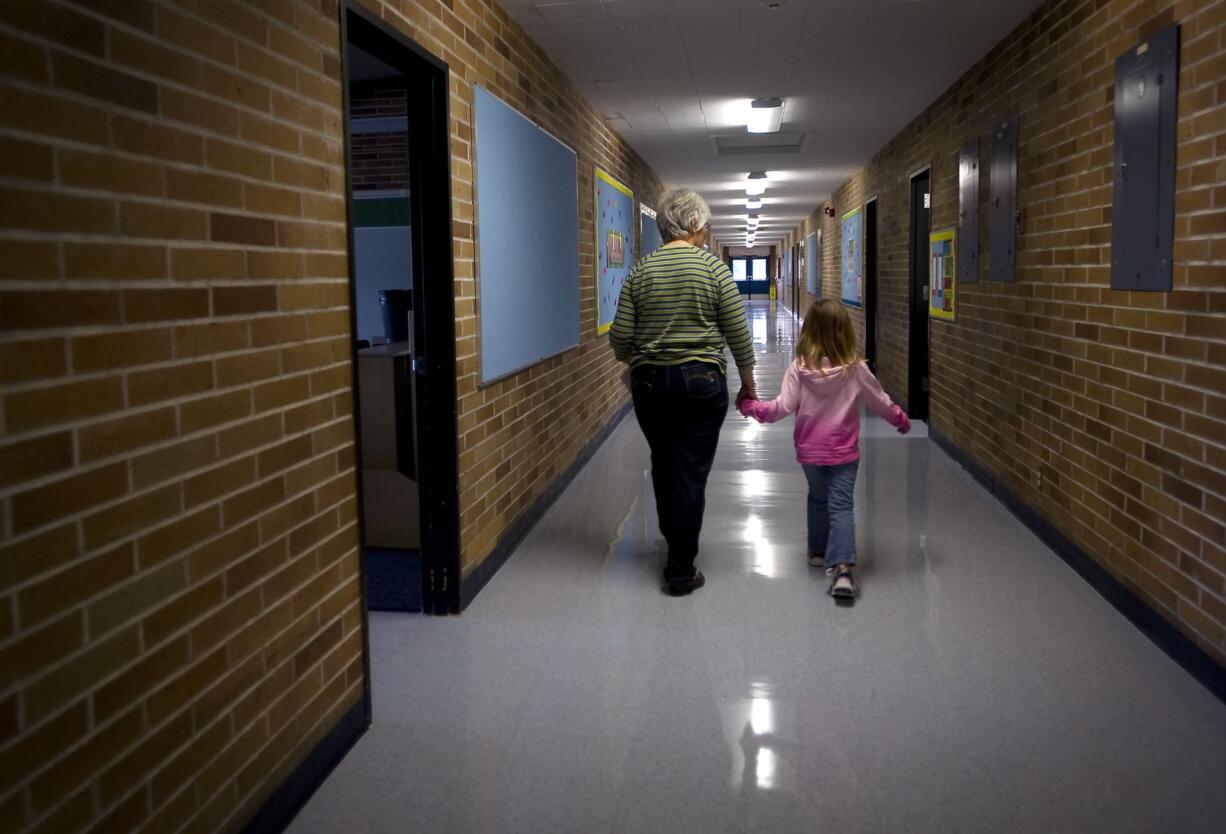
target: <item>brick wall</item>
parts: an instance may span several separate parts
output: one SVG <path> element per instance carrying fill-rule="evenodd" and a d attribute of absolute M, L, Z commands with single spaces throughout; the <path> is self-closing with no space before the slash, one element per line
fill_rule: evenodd
<path fill-rule="evenodd" d="M 956 322 L 932 322 L 932 425 L 962 448 L 1218 661 L 1226 662 L 1226 192 L 1226 5 L 1222 0 L 1054 0 L 1045 4 L 832 195 L 839 216 L 873 194 L 879 195 L 879 357 L 883 382 L 900 395 L 906 394 L 908 176 L 923 165 L 932 164 L 932 228 L 937 231 L 956 225 L 958 149 L 971 135 L 981 138 L 981 282 L 959 285 Z M 1181 23 L 1174 292 L 1121 292 L 1110 289 L 1114 58 L 1168 24 Z M 1015 112 L 1020 114 L 1019 197 L 1025 224 L 1017 243 L 1017 282 L 1009 285 L 985 281 L 988 258 L 986 219 L 992 126 Z M 821 221 L 827 240 L 824 292 L 837 298 L 839 222 L 814 213 L 802 231 Z"/>
<path fill-rule="evenodd" d="M 352 186 L 355 191 L 373 191 L 402 190 L 408 188 L 408 147 L 407 134 L 402 130 L 389 133 L 375 133 L 355 134 L 351 136 Z M 406 89 L 397 82 L 365 82 L 352 85 L 350 101 L 350 113 L 354 119 L 371 118 L 404 117 L 407 113 Z"/>
<path fill-rule="evenodd" d="M 0 546 L 0 817 L 3 830 L 232 831 L 363 693 L 357 571 L 341 131 L 335 8 L 298 2 L 238 4 L 73 3 L 15 0 L 0 4 L 0 42 L 7 57 L 0 82 L 0 247 L 0 375 L 3 542 Z"/>
<path fill-rule="evenodd" d="M 0 830 L 234 832 L 346 711 L 360 701 L 363 685 L 353 442 L 338 18 L 335 0 L 75 2 L 71 0 L 10 0 L 0 5 L 0 320 L 0 823 Z M 467 569 L 480 562 L 515 514 L 536 497 L 625 399 L 604 340 L 595 338 L 591 201 L 581 200 L 584 345 L 490 388 L 478 389 L 471 171 L 470 84 L 477 79 L 579 149 L 582 193 L 591 194 L 593 164 L 601 164 L 653 201 L 660 183 L 579 98 L 544 55 L 488 0 L 423 1 L 384 7 L 387 19 L 451 64 L 457 331 L 459 348 L 463 548 Z"/>

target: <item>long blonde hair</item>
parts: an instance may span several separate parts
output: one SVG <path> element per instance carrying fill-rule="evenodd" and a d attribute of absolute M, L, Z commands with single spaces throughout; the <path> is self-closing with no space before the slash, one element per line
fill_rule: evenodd
<path fill-rule="evenodd" d="M 795 354 L 810 369 L 820 370 L 824 358 L 834 367 L 852 365 L 860 360 L 855 331 L 849 313 L 843 305 L 831 299 L 822 299 L 811 307 L 804 319 Z"/>

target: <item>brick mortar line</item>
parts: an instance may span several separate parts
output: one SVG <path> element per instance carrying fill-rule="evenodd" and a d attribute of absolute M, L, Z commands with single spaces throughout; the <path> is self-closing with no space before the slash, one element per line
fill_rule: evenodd
<path fill-rule="evenodd" d="M 252 392 L 268 384 L 311 376 L 317 373 L 349 365 L 348 360 L 334 360 L 329 363 L 293 372 L 282 373 L 255 381 L 215 387 L 155 402 L 124 406 L 118 409 L 78 419 L 0 435 L 0 447 L 37 436 L 98 426 L 111 420 L 163 408 L 190 405 L 217 395 L 247 390 Z M 237 425 L 248 419 L 263 418 L 275 413 L 283 414 L 296 406 L 341 394 L 344 389 L 336 389 L 323 394 L 308 395 L 307 399 L 249 414 L 244 418 L 229 421 L 185 434 L 179 434 L 168 441 L 137 447 L 124 454 L 130 457 L 134 453 L 155 450 L 179 441 L 200 437 L 220 427 Z M 122 377 L 125 384 L 131 371 L 143 373 L 151 368 L 146 366 L 126 367 L 87 372 L 34 383 L 0 388 L 0 395 L 7 396 L 50 387 L 45 383 L 63 380 L 65 385 Z M 182 362 L 166 361 L 150 367 L 155 370 L 212 362 L 216 358 L 237 358 L 246 354 L 266 353 L 273 350 L 282 351 L 284 347 L 270 346 L 265 349 L 244 349 L 223 354 L 186 358 Z M 318 338 L 309 342 L 293 342 L 289 346 L 324 343 L 339 340 L 340 336 Z M 4 495 L 11 487 L 0 488 L 0 496 Z M 216 365 L 212 368 L 215 379 Z"/>
<path fill-rule="evenodd" d="M 1017 478 L 1016 484 L 1021 486 L 1023 491 L 1034 490 L 1026 474 L 1037 469 L 1036 465 L 1025 466 L 1026 472 L 1019 472 L 1012 464 L 1017 463 L 1016 459 L 1011 461 L 1005 460 L 996 455 L 990 455 L 1000 464 L 997 468 L 1003 471 L 1013 473 Z M 960 433 L 971 437 L 979 449 L 986 450 L 992 448 L 997 442 L 980 431 L 972 428 L 970 422 L 965 422 L 960 428 Z M 1139 500 L 1113 485 L 1092 471 L 1070 460 L 1069 465 L 1076 472 L 1085 476 L 1085 480 L 1095 483 L 1104 483 L 1127 497 Z M 1117 506 L 1091 490 L 1074 476 L 1058 472 L 1061 479 L 1068 479 L 1080 490 L 1084 491 L 1111 508 L 1124 512 L 1123 508 Z M 1069 500 L 1082 507 L 1087 517 L 1101 520 L 1112 526 L 1111 520 L 1070 495 L 1064 490 L 1057 490 Z M 1187 551 L 1159 530 L 1137 520 L 1136 523 L 1183 552 Z M 1033 438 L 1046 453 L 1045 457 L 1054 457 L 1068 460 L 1060 450 L 1054 450 L 1039 438 Z M 1102 460 L 1103 465 L 1112 471 L 1121 473 L 1134 480 L 1141 480 L 1124 470 Z M 1208 516 L 1206 511 L 1191 506 L 1177 499 L 1173 499 L 1182 507 L 1187 507 L 1197 513 Z M 1200 541 L 1208 541 L 1205 535 L 1189 530 Z M 1092 457 L 1093 452 L 1074 446 L 1076 450 Z M 1051 465 L 1049 460 L 1041 460 L 1038 465 Z M 1190 553 L 1195 558 L 1203 562 L 1203 557 Z M 1156 489 L 1143 481 L 1141 486 Z M 1066 441 L 1056 438 L 1061 444 L 1068 445 Z M 1213 494 L 1211 490 L 1201 489 L 1206 493 Z M 1162 515 L 1163 519 L 1171 519 L 1169 515 Z M 1047 431 L 1042 434 L 1052 436 Z M 1167 471 L 1159 467 L 1154 467 L 1162 471 Z M 1183 523 L 1176 521 L 1182 528 Z M 1039 496 L 1046 495 L 1040 491 Z"/>
<path fill-rule="evenodd" d="M 186 442 L 211 438 L 218 439 L 225 431 L 278 414 L 284 415 L 300 406 L 334 400 L 338 392 L 312 395 L 287 405 L 250 414 L 245 417 L 220 423 L 188 433 L 183 433 L 110 456 L 85 462 L 75 461 L 73 467 L 0 489 L 0 500 L 15 496 L 21 492 L 42 487 L 61 479 L 66 471 L 80 471 L 107 467 L 119 462 L 129 462 L 129 469 L 137 457 L 166 450 Z M 43 429 L 15 435 L 0 436 L 0 448 L 16 443 L 96 426 L 112 421 L 109 417 L 102 421 L 86 419 Z M 115 413 L 117 419 L 146 414 L 170 408 L 176 408 L 176 427 L 179 423 L 178 407 L 208 398 L 209 394 L 191 399 L 181 399 L 142 406 Z M 249 457 L 248 451 L 228 458 L 220 458 L 205 466 L 182 473 L 158 483 L 163 486 L 171 480 L 184 480 L 195 474 L 201 474 L 219 466 Z M 319 424 L 299 432 L 283 436 L 281 440 L 263 448 L 272 448 L 353 417 L 352 413 L 342 416 L 334 415 L 329 422 Z M 305 372 L 288 377 L 276 377 L 273 381 L 309 376 L 311 372 Z"/>
<path fill-rule="evenodd" d="M 332 229 L 348 227 L 346 221 L 297 215 L 287 215 L 263 213 L 241 207 L 189 202 L 171 197 L 132 194 L 61 185 L 50 191 L 34 187 L 31 181 L 21 181 L 22 187 L 13 189 L 38 194 L 49 194 L 59 197 L 73 197 L 113 203 L 116 210 L 121 210 L 123 205 L 192 210 L 207 214 L 237 215 L 247 219 L 300 223 Z M 338 249 L 314 249 L 283 246 L 276 244 L 257 244 L 233 241 L 216 241 L 206 238 L 152 238 L 125 234 L 121 231 L 110 233 L 82 233 L 30 230 L 28 232 L 63 242 L 77 242 L 74 237 L 87 238 L 83 242 L 100 239 L 138 243 L 149 240 L 162 241 L 161 245 L 170 246 L 169 242 L 179 242 L 178 248 L 187 248 L 193 243 L 214 243 L 217 248 L 241 247 L 241 251 L 342 252 Z M 13 237 L 25 237 L 26 229 L 10 228 Z M 341 198 L 339 202 L 344 203 L 343 192 L 334 193 L 330 192 L 311 192 Z"/>
<path fill-rule="evenodd" d="M 77 512 L 60 517 L 10 537 L 6 544 L 15 544 L 67 523 L 79 523 L 98 513 L 107 511 L 129 501 L 149 495 L 165 489 L 169 483 L 176 482 L 182 484 L 185 476 L 180 476 L 153 485 L 131 490 L 118 497 Z M 276 473 L 255 481 L 191 507 L 186 507 L 186 494 L 180 492 L 180 512 L 151 530 L 157 530 L 185 517 L 214 506 L 220 509 L 223 502 L 242 493 L 285 477 L 288 472 L 337 452 L 353 443 L 347 443 L 321 452 Z M 249 449 L 237 456 L 220 460 L 191 472 L 201 474 L 239 460 L 258 459 L 259 454 L 281 445 L 287 441 L 312 436 L 317 432 L 352 420 L 352 415 L 346 415 L 294 435 L 283 436 L 276 441 Z M 130 542 L 135 544 L 140 537 L 151 531 L 149 527 L 91 549 L 82 545 L 82 552 L 74 563 Z M 318 488 L 318 484 L 296 494 L 267 509 L 259 515 L 244 519 L 238 526 L 263 518 L 270 511 L 283 508 L 305 494 Z M 1 596 L 37 583 L 31 579 L 0 591 Z M 115 464 L 111 463 L 100 466 L 78 467 L 73 470 L 80 475 Z M 4 496 L 5 500 L 12 498 L 17 492 L 12 492 Z M 344 473 L 339 471 L 331 477 L 338 478 Z M 129 461 L 129 484 L 131 474 Z M 209 541 L 220 538 L 220 534 Z M 9 639 L 17 639 L 15 634 Z"/>
<path fill-rule="evenodd" d="M 97 635 L 90 634 L 90 640 L 78 650 L 62 658 L 53 665 L 43 669 L 36 675 L 11 684 L 0 692 L 0 697 L 24 694 L 29 685 L 75 662 L 102 641 L 122 630 L 134 626 L 141 627 L 144 619 L 169 604 L 188 595 L 202 585 L 226 572 L 231 565 L 193 583 L 159 606 L 142 612 L 134 618 Z M 260 594 L 260 615 L 266 614 L 277 606 L 266 606 L 263 600 L 263 587 L 291 564 L 293 558 L 236 595 L 228 596 L 215 605 L 203 611 L 198 617 L 157 642 L 146 646 L 141 628 L 142 655 L 148 655 L 185 636 L 189 638 L 192 630 L 242 596 L 254 592 Z M 84 700 L 92 705 L 92 697 L 96 692 L 131 670 L 131 665 L 112 671 L 94 681 L 90 688 L 81 692 L 79 697 L 29 726 L 23 726 L 23 733 L 27 734 L 54 720 L 64 712 Z M 235 631 L 223 641 L 200 655 L 191 654 L 187 662 L 173 673 L 159 680 L 155 688 L 142 694 L 140 704 L 144 704 L 165 686 L 192 669 L 205 659 L 220 650 L 229 654 L 229 644 L 239 632 Z M 327 567 L 315 570 L 307 579 L 289 589 L 286 596 L 277 600 L 278 604 L 290 602 L 293 596 L 354 550 L 350 549 Z M 301 617 L 296 617 L 286 628 L 272 636 L 263 646 L 257 647 L 249 654 L 235 659 L 228 671 L 233 671 L 277 639 L 291 630 Z M 313 551 L 317 553 L 321 546 L 338 538 L 358 524 L 354 521 L 331 532 L 326 538 L 298 557 L 304 558 Z M 79 604 L 38 625 L 43 626 L 84 611 L 88 606 L 90 599 Z M 123 709 L 99 726 L 93 719 L 91 706 L 91 735 L 108 726 L 126 714 Z M 316 520 L 312 519 L 288 530 L 272 542 L 288 539 L 296 531 Z M 128 580 L 131 581 L 165 567 L 167 562 Z M 193 707 L 200 701 L 199 696 L 189 702 L 186 709 Z M 276 667 L 293 660 L 292 654 Z M 344 586 L 335 589 L 329 597 L 340 592 Z M 307 611 L 314 611 L 320 607 L 317 603 Z M 186 560 L 190 552 L 176 558 Z M 329 508 L 334 509 L 343 504 L 344 500 Z M 106 594 L 100 594 L 91 599 L 96 601 Z M 256 686 L 269 676 L 267 671 Z M 176 717 L 181 713 L 175 712 L 172 717 Z M 215 541 L 219 536 L 205 542 Z"/>
<path fill-rule="evenodd" d="M 95 325 L 74 325 L 27 330 L 9 330 L 0 339 L 0 343 L 14 343 L 32 341 L 47 341 L 85 336 L 102 336 L 126 331 L 129 324 L 135 330 L 139 324 L 161 325 L 153 329 L 165 329 L 169 327 L 187 327 L 218 323 L 227 324 L 249 314 L 236 313 L 231 316 L 204 316 L 192 319 L 167 319 L 157 323 L 146 323 L 142 321 Z M 306 312 L 333 313 L 346 308 L 334 307 L 319 307 L 306 310 L 285 310 L 281 313 L 268 315 L 264 318 L 274 318 Z M 196 361 L 204 361 L 213 357 L 226 357 L 233 353 L 254 352 L 263 348 L 249 348 L 243 350 L 200 354 Z M 318 336 L 314 341 L 341 339 L 344 334 L 333 336 Z M 281 342 L 282 346 L 303 345 L 308 341 Z M 200 289 L 201 287 L 163 287 L 161 289 Z M 0 282 L 0 292 L 10 292 L 7 286 Z M 141 289 L 141 287 L 124 287 L 113 292 L 122 292 L 126 289 Z M 79 379 L 86 376 L 82 373 L 79 377 L 64 377 L 68 379 Z M 117 324 L 126 330 L 114 330 Z M 99 288 L 99 292 L 110 292 L 104 288 Z M 320 365 L 321 369 L 331 365 Z M 277 345 L 267 345 L 269 349 Z M 44 286 L 45 291 L 52 289 Z"/>
<path fill-rule="evenodd" d="M 159 33 L 162 14 L 155 12 L 155 30 L 151 32 L 94 11 L 87 6 L 56 4 L 95 20 L 108 30 L 113 29 L 138 38 L 144 43 L 169 50 L 185 52 L 195 61 L 221 69 L 232 74 L 256 79 L 267 88 L 300 97 L 304 96 L 298 88 L 292 89 L 238 66 L 237 45 L 242 43 L 288 64 L 298 73 L 305 72 L 317 79 L 335 82 L 330 76 L 275 51 L 267 41 L 259 42 L 236 35 L 234 30 L 219 28 L 218 24 L 181 5 L 172 7 L 175 13 L 209 29 L 214 33 L 234 42 L 236 46 L 235 63 L 229 65 L 202 52 L 193 51 Z M 126 74 L 153 81 L 170 80 L 177 84 L 182 83 L 151 74 L 143 68 L 120 62 L 113 56 L 109 37 L 106 38 L 105 56 L 99 56 L 47 38 L 36 32 L 27 31 L 0 21 L 0 31 L 17 40 L 34 43 L 48 51 L 48 58 L 56 51 L 93 63 L 104 65 Z M 319 50 L 321 61 L 331 52 L 331 44 L 325 45 L 305 35 L 298 29 L 269 14 L 257 14 L 264 22 L 289 34 Z M 314 99 L 303 98 L 306 102 L 317 103 Z M 221 100 L 228 104 L 234 104 L 229 100 Z M 295 9 L 302 8 L 301 4 L 296 4 Z M 183 88 L 192 91 L 196 88 Z"/>
<path fill-rule="evenodd" d="M 103 810 L 98 815 L 103 816 L 110 810 L 125 802 L 131 795 L 149 788 L 160 772 L 173 763 L 176 756 L 187 749 L 221 722 L 229 722 L 232 717 L 232 712 L 220 712 L 202 729 L 196 727 L 196 723 L 192 714 L 192 733 L 188 739 L 177 747 L 170 751 L 163 757 L 162 766 L 156 770 L 148 774 L 148 778 L 141 782 L 121 798 L 110 805 L 103 805 L 100 800 L 96 797 L 95 805 Z M 150 723 L 146 720 L 145 734 L 133 740 L 128 747 L 122 747 L 108 759 L 96 774 L 87 777 L 82 781 L 73 786 L 78 787 L 83 784 L 96 787 L 97 781 L 110 766 L 114 766 L 125 756 L 140 747 L 148 738 L 188 713 L 192 713 L 199 702 L 198 698 L 187 703 L 178 710 L 165 718 L 159 723 Z M 62 754 L 34 772 L 34 779 L 43 772 L 48 771 L 80 749 L 81 743 L 63 750 Z M 127 715 L 127 711 L 121 711 L 100 725 L 94 725 L 91 720 L 91 736 L 103 731 L 123 718 Z M 166 685 L 191 672 L 197 664 L 190 662 L 160 684 Z M 238 701 L 265 683 L 272 673 L 266 671 L 266 675 L 250 687 L 236 694 L 234 700 Z M 82 698 L 72 702 L 49 718 L 34 724 L 33 729 L 37 729 L 80 703 Z M 70 794 L 66 794 L 59 804 L 54 805 L 38 819 L 43 819 L 51 816 L 65 803 L 75 796 L 75 792 Z M 195 779 L 199 776 L 200 769 L 188 779 L 172 797 L 177 796 L 182 789 L 193 789 L 196 785 Z M 248 726 L 249 727 L 261 718 L 265 718 L 278 702 L 273 702 L 255 718 Z M 213 649 L 209 654 L 193 659 L 200 661 L 209 656 L 214 652 L 220 650 L 224 651 L 228 650 L 228 645 L 224 644 Z M 343 622 L 343 618 L 347 612 L 347 609 L 337 614 L 333 619 L 328 621 L 328 625 L 339 620 Z M 295 656 L 289 655 L 275 669 L 280 669 L 285 665 L 293 662 Z M 233 732 L 229 741 L 233 742 L 240 736 L 245 727 Z M 82 694 L 84 699 L 89 699 L 96 690 L 97 687 Z M 149 795 L 149 804 L 155 812 L 159 806 L 153 803 L 152 795 Z M 274 640 L 294 627 L 292 623 L 285 630 L 274 636 Z M 21 791 L 29 785 L 17 785 L 13 791 Z M 327 654 L 319 659 L 316 665 L 321 665 L 325 662 Z M 343 588 L 338 588 L 329 596 L 333 596 L 341 592 Z M 147 696 L 157 695 L 161 687 L 151 692 Z M 209 761 L 201 769 L 208 767 L 216 758 Z M 333 679 L 346 673 L 344 668 Z M 139 702 L 143 705 L 148 700 L 148 696 L 144 701 Z M 320 690 L 326 688 L 326 680 Z M 286 693 L 282 693 L 281 698 L 286 697 Z M 311 610 L 319 610 L 317 606 Z M 113 680 L 116 675 L 106 681 Z M 291 720 L 299 714 L 295 713 Z M 329 597 L 324 597 L 321 603 Z M 243 660 L 255 655 L 254 653 Z M 168 804 L 168 799 L 163 805 Z M 28 731 L 32 728 L 24 728 Z M 86 743 L 87 739 L 81 742 Z M 318 578 L 318 573 L 314 578 Z"/>

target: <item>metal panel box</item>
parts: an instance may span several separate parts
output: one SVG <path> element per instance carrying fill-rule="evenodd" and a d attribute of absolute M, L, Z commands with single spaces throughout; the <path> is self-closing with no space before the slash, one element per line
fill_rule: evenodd
<path fill-rule="evenodd" d="M 1179 31 L 1174 24 L 1119 57 L 1116 62 L 1115 110 L 1114 195 L 1112 222 L 1111 288 L 1125 290 L 1171 291 L 1172 280 Z"/>
<path fill-rule="evenodd" d="M 989 278 L 994 281 L 1013 282 L 1015 275 L 1015 250 L 1016 234 L 1021 221 L 1017 198 L 1017 167 L 1019 124 L 1018 116 L 1014 115 L 997 127 L 993 132 L 991 155 L 991 202 L 989 222 Z"/>
<path fill-rule="evenodd" d="M 970 139 L 959 154 L 959 215 L 957 233 L 957 279 L 959 283 L 973 283 L 979 281 L 979 235 L 978 214 L 980 193 L 979 150 L 979 138 Z"/>

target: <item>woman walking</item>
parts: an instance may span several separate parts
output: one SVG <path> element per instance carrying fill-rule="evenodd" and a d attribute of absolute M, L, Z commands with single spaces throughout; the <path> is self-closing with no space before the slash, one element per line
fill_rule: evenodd
<path fill-rule="evenodd" d="M 731 349 L 742 383 L 737 400 L 756 397 L 753 374 L 754 358 L 742 298 L 725 263 L 703 247 L 709 230 L 710 210 L 695 191 L 686 189 L 669 192 L 660 203 L 656 220 L 665 245 L 635 265 L 623 286 L 609 338 L 616 358 L 629 364 L 635 414 L 651 450 L 652 476 L 660 529 L 669 547 L 662 590 L 677 597 L 701 588 L 706 579 L 695 566 L 705 505 L 705 488 L 728 407 L 724 343 Z"/>

